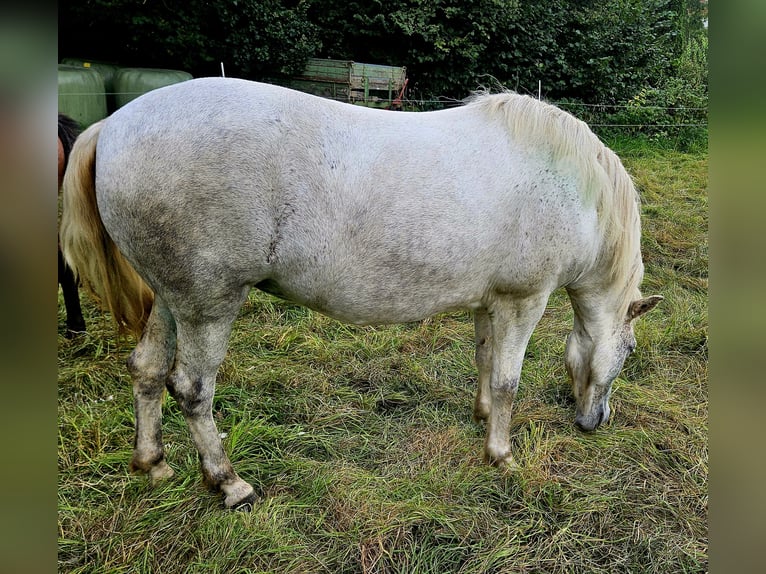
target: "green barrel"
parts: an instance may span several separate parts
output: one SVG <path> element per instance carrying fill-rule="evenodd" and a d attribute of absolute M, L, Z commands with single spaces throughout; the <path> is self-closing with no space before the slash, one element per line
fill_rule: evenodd
<path fill-rule="evenodd" d="M 121 107 L 139 96 L 152 90 L 158 88 L 192 79 L 192 75 L 185 71 L 149 68 L 122 68 L 117 71 L 114 81 L 116 106 Z"/>
<path fill-rule="evenodd" d="M 84 128 L 106 117 L 107 113 L 106 97 L 103 78 L 99 72 L 93 69 L 73 66 L 58 65 L 58 111 L 69 116 L 78 122 Z"/>
<path fill-rule="evenodd" d="M 114 79 L 117 72 L 120 68 L 116 63 L 94 60 L 78 58 L 65 58 L 61 60 L 61 64 L 71 66 L 93 69 L 99 72 L 103 77 L 107 103 L 107 109 L 108 113 L 113 112 L 116 108 L 114 93 L 115 92 L 114 83 Z"/>

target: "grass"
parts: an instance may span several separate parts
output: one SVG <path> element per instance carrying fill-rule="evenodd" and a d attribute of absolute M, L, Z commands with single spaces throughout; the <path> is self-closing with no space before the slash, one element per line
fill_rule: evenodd
<path fill-rule="evenodd" d="M 254 485 L 262 498 L 251 514 L 223 511 L 220 497 L 204 490 L 187 428 L 172 398 L 166 398 L 164 438 L 175 477 L 153 488 L 145 477 L 128 474 L 133 437 L 132 393 L 124 362 L 132 345 L 116 339 L 110 320 L 85 301 L 88 333 L 73 340 L 65 339 L 63 301 L 59 303 L 59 358 L 58 515 L 60 572 L 225 573 L 273 573 L 698 572 L 707 572 L 707 156 L 616 142 L 615 147 L 637 182 L 643 201 L 644 253 L 647 269 L 643 292 L 664 294 L 665 301 L 636 325 L 638 347 L 614 385 L 611 422 L 589 435 L 573 427 L 574 407 L 563 364 L 564 339 L 573 317 L 564 293 L 556 291 L 527 351 L 511 434 L 519 470 L 497 471 L 480 460 L 484 429 L 470 418 L 476 383 L 470 318 L 467 314 L 441 315 L 419 323 L 379 328 L 348 326 L 254 291 L 239 315 L 218 383 L 214 414 L 226 448 L 239 474 Z"/>

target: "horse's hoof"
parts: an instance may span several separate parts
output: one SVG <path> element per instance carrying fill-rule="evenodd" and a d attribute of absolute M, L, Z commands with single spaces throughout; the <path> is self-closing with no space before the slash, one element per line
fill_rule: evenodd
<path fill-rule="evenodd" d="M 239 502 L 228 508 L 234 511 L 239 512 L 250 512 L 253 510 L 257 497 L 253 491 L 252 493 Z"/>
<path fill-rule="evenodd" d="M 174 474 L 173 469 L 163 460 L 157 464 L 150 469 L 148 473 L 150 478 L 151 483 L 153 486 L 162 481 L 171 478 Z"/>
<path fill-rule="evenodd" d="M 505 471 L 516 472 L 521 470 L 521 467 L 515 460 L 511 455 L 507 455 L 506 457 L 502 459 L 495 462 L 494 465 L 499 469 Z"/>
<path fill-rule="evenodd" d="M 484 458 L 484 462 L 501 470 L 516 471 L 520 470 L 521 468 L 515 461 L 511 453 L 509 452 L 498 455 L 492 455 L 486 452 L 485 451 L 483 458 Z"/>
<path fill-rule="evenodd" d="M 225 507 L 232 510 L 248 512 L 252 511 L 257 497 L 252 487 L 247 482 L 242 481 L 227 491 L 224 503 Z"/>
<path fill-rule="evenodd" d="M 67 327 L 67 328 L 64 334 L 65 338 L 70 339 L 74 339 L 83 336 L 87 333 L 85 326 L 79 328 Z"/>
<path fill-rule="evenodd" d="M 151 483 L 154 487 L 160 481 L 170 478 L 174 475 L 174 471 L 163 458 L 156 462 L 152 463 L 145 463 L 134 457 L 131 461 L 129 467 L 130 472 L 136 474 L 148 474 Z"/>

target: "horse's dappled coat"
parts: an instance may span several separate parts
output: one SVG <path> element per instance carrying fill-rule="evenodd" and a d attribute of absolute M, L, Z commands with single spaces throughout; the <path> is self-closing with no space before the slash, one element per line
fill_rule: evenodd
<path fill-rule="evenodd" d="M 145 94 L 85 133 L 69 160 L 78 164 L 67 174 L 62 238 L 66 255 L 123 325 L 143 327 L 143 335 L 128 364 L 133 375 L 137 430 L 132 466 L 159 478 L 171 474 L 162 449 L 160 397 L 166 385 L 185 415 L 198 450 L 206 482 L 224 492 L 227 507 L 253 500 L 253 488 L 237 476 L 222 448 L 211 413 L 215 375 L 225 353 L 231 325 L 250 288 L 256 286 L 349 323 L 385 323 L 411 321 L 452 309 L 471 309 L 475 315 L 479 387 L 474 413 L 487 421 L 486 459 L 501 464 L 511 461 L 509 430 L 512 405 L 528 340 L 554 288 L 566 286 L 575 310 L 575 326 L 568 340 L 566 362 L 574 382 L 578 425 L 590 430 L 608 418 L 609 388 L 634 342 L 631 320 L 655 304 L 659 298 L 640 299 L 638 288 L 642 275 L 639 216 L 635 189 L 619 161 L 581 122 L 552 106 L 514 93 L 478 96 L 464 107 L 436 112 L 392 112 L 352 106 L 269 85 L 231 79 L 210 78 L 186 82 Z M 146 326 L 140 324 L 144 303 L 131 307 L 132 296 L 117 297 L 118 285 L 143 293 L 138 276 L 150 286 L 155 298 Z"/>

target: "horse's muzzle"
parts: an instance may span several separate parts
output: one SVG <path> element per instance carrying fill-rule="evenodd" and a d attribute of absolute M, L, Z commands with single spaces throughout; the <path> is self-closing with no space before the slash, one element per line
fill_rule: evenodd
<path fill-rule="evenodd" d="M 609 411 L 602 406 L 600 406 L 589 417 L 578 413 L 575 419 L 575 425 L 578 429 L 586 432 L 590 432 L 594 430 L 609 418 Z"/>

